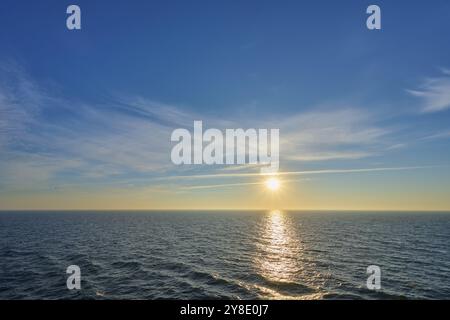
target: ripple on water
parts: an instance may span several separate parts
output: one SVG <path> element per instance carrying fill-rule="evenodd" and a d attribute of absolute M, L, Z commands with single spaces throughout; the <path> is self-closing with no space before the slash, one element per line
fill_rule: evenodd
<path fill-rule="evenodd" d="M 271 213 L 257 212 L 229 212 L 199 213 L 193 212 L 51 213 L 0 213 L 0 270 L 0 298 L 7 299 L 119 299 L 203 299 L 207 298 L 270 299 L 382 299 L 426 298 L 437 299 L 450 298 L 450 260 L 447 247 L 450 240 L 450 214 L 368 213 L 302 213 L 276 211 Z M 375 292 L 365 289 L 366 267 L 373 263 L 382 267 L 382 290 Z M 82 273 L 82 291 L 69 291 L 66 287 L 66 267 L 73 264 L 79 265 Z"/>

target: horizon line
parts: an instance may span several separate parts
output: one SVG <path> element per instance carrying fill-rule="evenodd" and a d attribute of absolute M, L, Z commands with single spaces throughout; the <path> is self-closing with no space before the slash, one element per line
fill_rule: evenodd
<path fill-rule="evenodd" d="M 413 212 L 435 212 L 450 213 L 450 209 L 436 209 L 432 210 L 428 209 L 276 209 L 274 208 L 270 209 L 266 208 L 244 209 L 213 208 L 193 209 L 188 208 L 186 209 L 153 209 L 72 209 L 67 209 L 0 209 L 0 213 L 9 212 L 41 212 L 45 211 L 56 212 L 97 212 L 102 211 L 119 212 L 123 212 L 127 211 L 132 212 L 150 212 L 162 211 L 166 212 L 187 211 L 248 211 L 246 212 L 266 211 L 305 212 Z"/>

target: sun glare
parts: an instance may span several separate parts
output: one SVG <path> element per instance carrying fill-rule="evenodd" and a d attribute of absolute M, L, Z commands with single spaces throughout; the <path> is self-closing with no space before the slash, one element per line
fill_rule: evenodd
<path fill-rule="evenodd" d="M 276 178 L 269 178 L 269 179 L 265 181 L 265 184 L 268 189 L 272 191 L 277 191 L 280 187 L 280 181 Z"/>

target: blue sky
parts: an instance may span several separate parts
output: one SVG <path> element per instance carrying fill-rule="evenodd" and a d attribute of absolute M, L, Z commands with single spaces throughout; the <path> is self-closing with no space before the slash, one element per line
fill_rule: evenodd
<path fill-rule="evenodd" d="M 293 207 L 303 205 L 294 201 L 296 190 L 315 190 L 305 208 L 344 208 L 346 204 L 331 200 L 359 194 L 351 208 L 370 208 L 378 201 L 383 208 L 408 208 L 408 196 L 403 192 L 419 197 L 413 208 L 450 209 L 449 193 L 450 187 L 450 40 L 450 3 L 446 1 L 276 1 L 75 1 L 6 1 L 0 3 L 0 197 L 3 208 L 36 207 L 75 207 L 80 202 L 101 207 L 110 202 L 111 194 L 123 195 L 123 203 L 139 203 L 139 208 L 169 206 L 169 199 L 178 199 L 192 207 L 204 207 L 204 195 L 214 198 L 220 206 L 232 202 L 246 206 L 239 193 L 253 181 L 235 174 L 226 179 L 214 177 L 217 172 L 246 172 L 252 168 L 173 167 L 170 162 L 170 132 L 177 127 L 190 127 L 194 119 L 203 120 L 207 127 L 280 127 L 281 146 L 280 157 L 282 171 L 293 172 L 312 170 L 395 168 L 403 169 L 351 174 L 311 174 L 303 183 L 295 173 L 290 182 L 290 201 Z M 82 31 L 70 31 L 65 28 L 66 8 L 73 2 L 82 8 Z M 366 9 L 369 4 L 378 4 L 382 11 L 382 31 L 370 31 L 365 27 Z M 213 176 L 198 180 L 185 178 L 199 173 Z M 133 198 L 137 193 L 145 195 L 139 201 Z M 184 178 L 166 179 L 181 174 Z M 322 191 L 327 197 L 317 196 Z"/>

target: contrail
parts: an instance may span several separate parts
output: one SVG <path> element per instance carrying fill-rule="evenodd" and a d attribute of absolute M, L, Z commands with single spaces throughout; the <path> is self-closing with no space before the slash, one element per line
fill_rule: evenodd
<path fill-rule="evenodd" d="M 272 174 L 250 173 L 224 173 L 196 175 L 185 175 L 175 176 L 156 178 L 157 180 L 174 179 L 209 179 L 213 178 L 252 177 L 259 177 L 275 175 L 278 176 L 303 175 L 326 174 L 354 173 L 376 172 L 389 171 L 397 171 L 421 169 L 435 168 L 439 166 L 409 166 L 407 167 L 388 167 L 368 168 L 346 169 L 324 169 L 320 170 L 300 171 L 290 171 L 280 172 Z"/>

